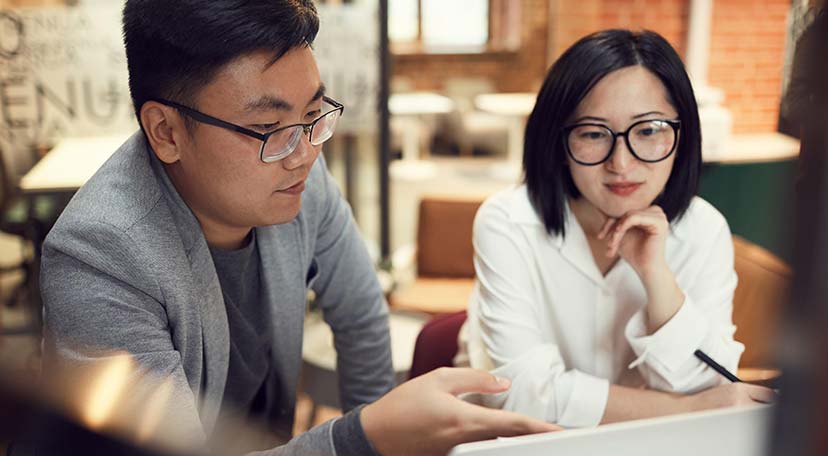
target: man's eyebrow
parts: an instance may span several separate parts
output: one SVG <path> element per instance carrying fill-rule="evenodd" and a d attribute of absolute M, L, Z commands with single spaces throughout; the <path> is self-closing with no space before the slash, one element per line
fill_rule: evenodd
<path fill-rule="evenodd" d="M 324 96 L 326 92 L 326 88 L 324 84 L 320 84 L 316 92 L 308 104 L 310 104 L 320 99 Z"/>
<path fill-rule="evenodd" d="M 252 112 L 271 111 L 275 110 L 280 111 L 292 111 L 294 108 L 292 104 L 282 98 L 269 95 L 265 95 L 247 103 L 244 109 L 247 112 Z M 317 90 L 308 103 L 309 104 L 314 102 L 322 98 L 326 91 L 324 84 L 320 84 Z"/>
<path fill-rule="evenodd" d="M 274 110 L 283 111 L 293 111 L 293 106 L 288 102 L 281 98 L 268 95 L 265 95 L 247 103 L 244 109 L 246 112 L 263 111 L 270 111 Z"/>

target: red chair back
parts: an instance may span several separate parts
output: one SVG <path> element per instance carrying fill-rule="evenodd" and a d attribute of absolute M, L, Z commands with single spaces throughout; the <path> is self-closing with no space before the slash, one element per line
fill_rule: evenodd
<path fill-rule="evenodd" d="M 409 379 L 411 379 L 440 367 L 452 367 L 453 359 L 457 353 L 458 349 L 457 339 L 461 328 L 466 319 L 466 310 L 455 313 L 437 316 L 425 324 L 421 330 L 416 341 Z"/>

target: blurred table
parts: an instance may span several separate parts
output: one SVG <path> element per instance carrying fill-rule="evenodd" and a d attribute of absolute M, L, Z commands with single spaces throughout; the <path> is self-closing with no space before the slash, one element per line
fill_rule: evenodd
<path fill-rule="evenodd" d="M 795 138 L 779 133 L 768 133 L 744 134 L 733 134 L 726 142 L 725 153 L 720 156 L 708 157 L 703 154 L 704 163 L 735 164 L 752 164 L 778 162 L 799 158 L 800 142 Z"/>
<path fill-rule="evenodd" d="M 19 183 L 19 187 L 25 194 L 74 192 L 79 189 L 122 144 L 128 139 L 129 135 L 108 136 L 81 138 L 69 138 L 62 140 L 52 149 L 30 170 L 22 177 Z"/>
<path fill-rule="evenodd" d="M 397 93 L 390 95 L 388 105 L 391 115 L 403 119 L 403 130 L 402 135 L 403 139 L 402 152 L 403 160 L 410 161 L 416 160 L 419 156 L 420 148 L 420 139 L 426 130 L 425 122 L 428 117 L 441 114 L 447 114 L 454 110 L 454 102 L 450 98 L 431 92 L 409 92 L 407 93 Z"/>
<path fill-rule="evenodd" d="M 732 232 L 762 246 L 786 261 L 791 262 L 793 230 L 791 222 L 793 218 L 794 184 L 798 170 L 799 140 L 779 133 L 760 133 L 756 134 L 737 134 L 728 139 L 721 155 L 712 159 L 705 156 L 698 194 L 717 208 L 726 218 Z"/>
<path fill-rule="evenodd" d="M 54 210 L 59 213 L 72 196 L 128 138 L 127 134 L 84 138 L 69 138 L 60 141 L 22 177 L 18 184 L 20 191 L 29 199 L 28 208 L 29 221 L 36 220 L 35 213 L 37 199 L 48 199 L 56 206 Z M 33 245 L 34 257 L 27 282 L 29 304 L 36 319 L 36 326 L 40 326 L 41 305 L 39 290 L 39 275 L 42 244 L 51 227 L 33 223 L 28 236 Z"/>
<path fill-rule="evenodd" d="M 521 92 L 519 93 L 494 93 L 477 95 L 474 100 L 475 106 L 480 110 L 503 116 L 509 124 L 509 128 L 507 152 L 507 159 L 511 162 L 520 162 L 522 159 L 525 123 L 528 116 L 532 111 L 538 94 L 529 92 Z"/>
<path fill-rule="evenodd" d="M 314 421 L 318 406 L 341 408 L 338 395 L 337 355 L 333 340 L 333 333 L 318 312 L 312 312 L 305 321 L 302 352 L 303 362 L 301 383 L 303 391 L 309 395 L 314 405 L 308 422 L 310 426 Z M 391 340 L 392 363 L 397 385 L 407 380 L 413 357 L 415 343 L 420 330 L 427 320 L 426 316 L 392 311 L 389 315 L 389 328 Z"/>

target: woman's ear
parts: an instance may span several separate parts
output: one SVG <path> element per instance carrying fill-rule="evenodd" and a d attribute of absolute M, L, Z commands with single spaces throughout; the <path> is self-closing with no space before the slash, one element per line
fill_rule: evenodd
<path fill-rule="evenodd" d="M 159 160 L 166 164 L 176 163 L 180 158 L 181 148 L 189 134 L 184 120 L 178 111 L 173 108 L 154 101 L 148 101 L 140 108 L 140 120 L 149 143 Z"/>

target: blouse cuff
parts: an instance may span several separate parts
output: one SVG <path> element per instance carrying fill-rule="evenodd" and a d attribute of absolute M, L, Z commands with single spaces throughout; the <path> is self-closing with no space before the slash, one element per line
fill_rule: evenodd
<path fill-rule="evenodd" d="M 555 407 L 554 416 L 557 416 L 557 424 L 564 427 L 593 427 L 598 425 L 603 417 L 608 399 L 609 389 L 609 380 L 592 376 L 579 371 L 573 370 L 557 379 L 554 386 L 555 394 L 558 399 L 553 402 Z"/>
<path fill-rule="evenodd" d="M 685 297 L 684 303 L 675 315 L 653 334 L 647 336 L 646 319 L 646 307 L 639 310 L 630 320 L 625 329 L 625 335 L 638 358 L 630 364 L 629 368 L 633 368 L 645 362 L 662 366 L 668 372 L 677 371 L 693 354 L 702 344 L 709 330 L 709 324 L 707 320 L 695 306 L 690 297 Z"/>

